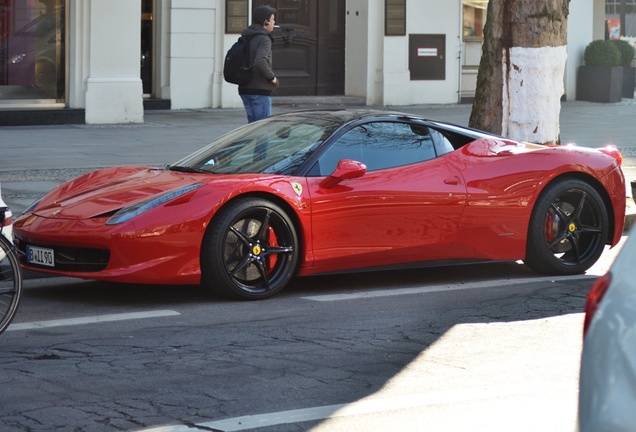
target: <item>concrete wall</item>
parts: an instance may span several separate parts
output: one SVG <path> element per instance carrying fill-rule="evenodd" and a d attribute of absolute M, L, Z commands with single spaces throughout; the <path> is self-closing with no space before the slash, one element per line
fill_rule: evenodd
<path fill-rule="evenodd" d="M 140 37 L 141 5 L 140 0 L 87 0 L 83 3 L 82 14 L 89 24 L 88 28 L 84 27 L 83 35 L 88 33 L 88 43 L 82 43 L 82 47 L 86 52 L 88 61 L 87 68 L 82 68 L 83 76 L 88 72 L 85 84 L 85 115 L 86 123 L 136 123 L 143 122 L 142 83 L 140 77 Z"/>
<path fill-rule="evenodd" d="M 567 60 L 564 80 L 565 86 L 565 96 L 568 101 L 576 100 L 576 79 L 578 68 L 583 62 L 583 54 L 586 46 L 593 40 L 594 18 L 594 10 L 591 6 L 591 1 L 579 2 L 570 2 L 568 21 L 568 31 Z M 603 4 L 603 14 L 604 12 L 604 0 L 600 0 Z M 594 0 L 597 4 L 598 0 Z"/>
<path fill-rule="evenodd" d="M 373 74 L 373 65 L 369 63 L 369 57 L 370 51 L 369 46 L 372 42 L 368 39 L 371 32 L 369 28 L 369 2 L 364 0 L 348 0 L 346 3 L 346 29 L 345 58 L 345 94 L 351 96 L 366 97 L 368 92 L 368 83 Z"/>
<path fill-rule="evenodd" d="M 377 0 L 348 0 L 346 6 L 347 12 L 346 16 L 345 95 L 365 97 L 368 105 L 403 105 L 433 103 L 455 103 L 459 100 L 461 15 L 461 0 L 442 2 L 435 0 L 419 0 L 415 2 L 407 2 L 407 34 L 403 36 L 384 36 L 384 2 Z M 446 34 L 446 56 L 445 60 L 446 76 L 444 80 L 411 80 L 409 69 L 409 34 Z"/>
<path fill-rule="evenodd" d="M 593 12 L 593 21 L 591 24 L 593 32 L 592 35 L 592 40 L 604 39 L 605 35 L 605 0 L 580 0 L 576 2 L 581 8 L 587 9 L 592 8 Z M 570 7 L 572 7 L 572 2 L 570 2 Z"/>
<path fill-rule="evenodd" d="M 216 56 L 222 54 L 217 52 L 215 44 L 217 28 L 217 17 L 220 12 L 218 6 L 220 2 L 216 0 L 172 0 L 170 12 L 170 81 L 171 103 L 173 109 L 194 108 L 204 108 L 213 106 L 212 99 L 212 86 L 214 78 Z"/>
<path fill-rule="evenodd" d="M 442 104 L 457 103 L 459 99 L 459 86 L 461 70 L 461 45 L 462 15 L 461 0 L 447 1 L 441 2 L 437 0 L 419 0 L 415 2 L 407 2 L 407 35 L 403 37 L 384 37 L 384 50 L 386 54 L 383 62 L 384 80 L 384 105 L 432 104 Z M 445 54 L 445 80 L 410 80 L 410 74 L 408 66 L 409 52 L 409 34 L 444 34 L 446 39 Z M 383 24 L 379 30 L 383 32 Z"/>

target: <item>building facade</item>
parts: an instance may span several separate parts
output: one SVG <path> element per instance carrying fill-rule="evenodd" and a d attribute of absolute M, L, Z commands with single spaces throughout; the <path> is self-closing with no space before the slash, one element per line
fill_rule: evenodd
<path fill-rule="evenodd" d="M 222 70 L 224 55 L 250 21 L 250 12 L 257 4 L 268 4 L 278 9 L 274 48 L 274 68 L 281 83 L 278 94 L 284 96 L 348 95 L 363 98 L 368 105 L 454 104 L 469 100 L 474 93 L 488 0 L 267 0 L 0 0 L 0 112 L 42 110 L 52 113 L 73 110 L 80 112 L 85 123 L 143 123 L 144 108 L 155 106 L 176 109 L 242 107 L 236 86 L 223 82 Z M 568 56 L 565 78 L 566 100 L 576 99 L 576 71 L 582 60 L 584 47 L 593 40 L 604 38 L 606 5 L 604 0 L 577 0 L 571 2 L 568 29 Z"/>

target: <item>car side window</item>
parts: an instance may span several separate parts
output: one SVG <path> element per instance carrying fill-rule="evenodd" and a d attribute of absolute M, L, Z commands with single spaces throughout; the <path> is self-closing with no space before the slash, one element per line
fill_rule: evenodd
<path fill-rule="evenodd" d="M 341 159 L 351 159 L 364 163 L 369 171 L 391 168 L 420 162 L 435 158 L 436 154 L 433 142 L 428 128 L 424 126 L 397 122 L 374 122 L 357 126 L 344 134 L 323 153 L 318 161 L 319 175 L 324 176 L 328 175 L 334 170 Z"/>
<path fill-rule="evenodd" d="M 432 135 L 435 148 L 437 155 L 440 156 L 451 152 L 455 150 L 452 143 L 448 139 L 448 138 L 438 131 L 433 128 L 429 129 L 431 135 Z"/>

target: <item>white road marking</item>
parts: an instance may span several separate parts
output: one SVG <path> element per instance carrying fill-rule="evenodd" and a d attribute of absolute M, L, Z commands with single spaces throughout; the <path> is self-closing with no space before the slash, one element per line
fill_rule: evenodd
<path fill-rule="evenodd" d="M 343 294 L 331 294 L 308 296 L 302 297 L 302 299 L 321 302 L 340 301 L 358 299 L 382 297 L 421 294 L 435 292 L 487 288 L 520 284 L 554 282 L 560 282 L 572 280 L 587 279 L 593 280 L 596 276 L 592 275 L 574 275 L 576 276 L 542 277 L 522 279 L 506 279 L 464 283 L 457 283 L 404 288 L 394 288 L 369 291 L 359 291 Z"/>
<path fill-rule="evenodd" d="M 180 313 L 172 310 L 154 310 L 156 311 L 137 312 L 131 313 L 111 314 L 85 317 L 54 320 L 21 323 L 11 324 L 6 331 L 28 330 L 48 328 L 64 326 L 70 326 L 109 322 L 129 320 L 149 318 L 153 318 L 180 315 Z"/>
<path fill-rule="evenodd" d="M 468 388 L 456 390 L 394 396 L 390 397 L 373 397 L 346 404 L 331 405 L 237 417 L 196 424 L 192 427 L 184 425 L 174 425 L 143 429 L 143 432 L 189 432 L 200 431 L 205 428 L 227 432 L 240 431 L 271 426 L 362 415 L 430 406 L 508 397 L 522 396 L 530 394 L 544 394 L 553 396 L 558 392 L 566 392 L 571 390 L 569 386 L 550 382 L 534 382 L 495 386 L 488 388 Z"/>

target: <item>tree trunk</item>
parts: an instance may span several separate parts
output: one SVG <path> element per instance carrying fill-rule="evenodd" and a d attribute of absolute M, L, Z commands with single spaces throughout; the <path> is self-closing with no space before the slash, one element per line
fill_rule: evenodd
<path fill-rule="evenodd" d="M 477 85 L 469 125 L 473 127 L 519 140 L 541 143 L 560 142 L 559 132 L 560 99 L 564 92 L 563 84 L 566 56 L 567 32 L 567 18 L 569 10 L 569 0 L 490 0 L 488 4 L 487 19 L 484 29 L 484 42 L 477 80 Z"/>

